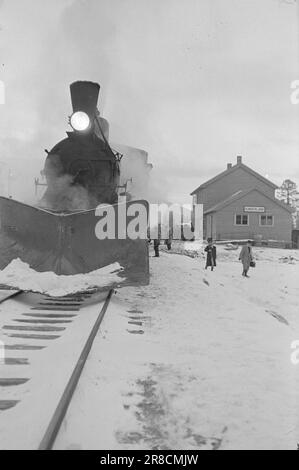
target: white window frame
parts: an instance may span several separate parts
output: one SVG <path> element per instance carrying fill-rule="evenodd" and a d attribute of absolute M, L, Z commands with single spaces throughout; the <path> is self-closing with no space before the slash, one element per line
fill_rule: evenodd
<path fill-rule="evenodd" d="M 234 216 L 234 226 L 242 227 L 243 226 L 249 226 L 249 215 L 247 212 L 246 214 L 242 213 L 235 213 Z M 236 221 L 237 216 L 241 216 L 242 217 L 247 216 L 247 224 L 237 224 Z"/>
<path fill-rule="evenodd" d="M 274 225 L 274 215 L 270 214 L 260 214 L 259 217 L 259 226 L 264 227 L 273 227 Z M 261 221 L 262 216 L 267 217 L 272 217 L 272 224 L 262 224 Z"/>

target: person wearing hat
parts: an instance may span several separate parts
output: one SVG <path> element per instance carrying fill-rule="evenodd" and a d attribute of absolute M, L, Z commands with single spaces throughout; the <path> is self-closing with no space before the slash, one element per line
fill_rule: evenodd
<path fill-rule="evenodd" d="M 247 273 L 248 273 L 250 266 L 254 264 L 253 260 L 252 249 L 252 242 L 253 241 L 249 240 L 248 241 L 242 248 L 239 256 L 239 260 L 242 262 L 243 268 L 242 276 L 247 277 L 249 277 Z"/>
<path fill-rule="evenodd" d="M 206 269 L 209 267 L 211 267 L 211 271 L 213 271 L 213 270 L 216 265 L 216 247 L 213 243 L 212 237 L 207 239 L 208 244 L 204 250 L 207 254 L 205 270 Z"/>

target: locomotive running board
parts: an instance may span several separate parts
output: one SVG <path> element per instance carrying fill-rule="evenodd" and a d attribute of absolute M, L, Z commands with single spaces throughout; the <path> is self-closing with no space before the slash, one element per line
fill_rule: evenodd
<path fill-rule="evenodd" d="M 121 285 L 147 285 L 149 281 L 148 243 L 146 239 L 115 238 L 101 240 L 97 238 L 95 230 L 98 219 L 95 214 L 95 210 L 91 210 L 69 213 L 56 213 L 0 196 L 0 269 L 4 269 L 12 260 L 19 258 L 30 265 L 34 269 L 39 272 L 52 271 L 59 275 L 72 275 L 80 273 L 86 273 L 117 262 L 125 269 L 121 274 L 126 280 Z M 143 206 L 148 214 L 148 204 L 146 200 L 126 202 L 126 207 L 137 203 Z M 117 216 L 120 205 L 113 205 Z M 127 216 L 127 222 L 131 218 Z"/>

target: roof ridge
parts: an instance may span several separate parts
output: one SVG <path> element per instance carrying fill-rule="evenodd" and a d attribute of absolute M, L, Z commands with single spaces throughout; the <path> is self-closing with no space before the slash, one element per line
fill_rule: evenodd
<path fill-rule="evenodd" d="M 190 193 L 190 195 L 194 195 L 196 193 L 201 189 L 203 189 L 214 182 L 231 173 L 235 171 L 236 169 L 241 168 L 250 173 L 258 179 L 259 179 L 269 186 L 275 189 L 279 188 L 278 187 L 277 185 L 271 182 L 271 181 L 264 177 L 254 170 L 246 165 L 242 162 L 241 163 L 237 163 L 231 167 L 219 173 L 205 182 L 203 183 Z"/>

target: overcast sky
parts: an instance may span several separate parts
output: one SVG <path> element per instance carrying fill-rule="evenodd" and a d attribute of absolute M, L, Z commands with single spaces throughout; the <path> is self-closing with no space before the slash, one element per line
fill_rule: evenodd
<path fill-rule="evenodd" d="M 101 83 L 100 104 L 101 114 L 109 120 L 111 141 L 146 149 L 155 169 L 154 173 L 174 201 L 190 202 L 189 193 L 202 182 L 224 169 L 227 162 L 235 162 L 237 155 L 243 155 L 244 162 L 278 184 L 288 177 L 299 183 L 299 106 L 290 103 L 291 81 L 299 79 L 298 56 L 298 4 L 291 0 L 0 0 L 0 78 L 6 84 L 6 105 L 0 105 L 0 162 L 0 169 L 12 167 L 16 178 L 13 183 L 15 195 L 20 197 L 20 186 L 33 191 L 32 177 L 43 167 L 44 147 L 49 149 L 64 136 L 71 109 L 68 86 L 76 79 L 90 79 Z"/>

